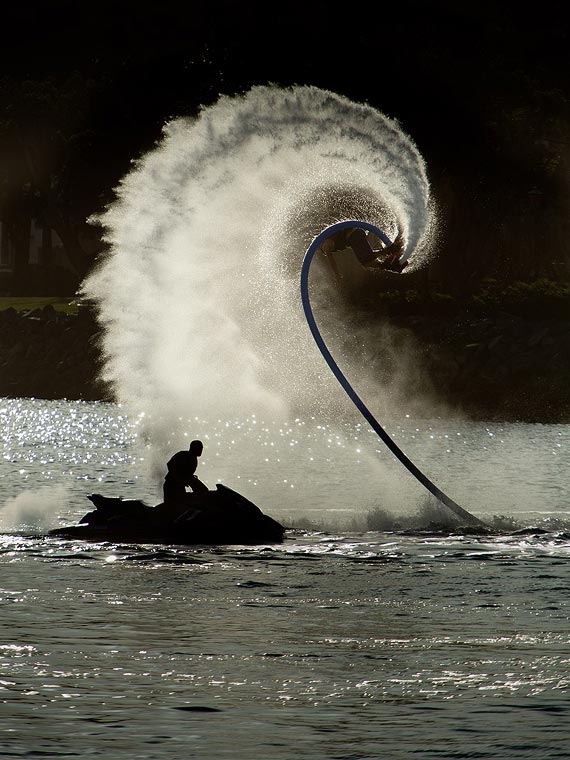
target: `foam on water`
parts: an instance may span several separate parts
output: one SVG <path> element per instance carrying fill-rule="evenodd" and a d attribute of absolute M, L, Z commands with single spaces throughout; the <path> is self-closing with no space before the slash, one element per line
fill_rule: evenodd
<path fill-rule="evenodd" d="M 396 123 L 371 107 L 314 87 L 279 88 L 256 87 L 242 97 L 224 97 L 194 118 L 180 118 L 166 125 L 162 141 L 136 164 L 117 190 L 117 198 L 100 219 L 110 249 L 83 287 L 85 297 L 96 302 L 104 332 L 105 375 L 133 416 L 140 415 L 142 431 L 161 457 L 179 421 L 195 415 L 210 418 L 256 415 L 261 419 L 292 419 L 297 413 L 333 416 L 349 406 L 314 346 L 303 317 L 297 288 L 302 257 L 309 243 L 327 224 L 355 217 L 381 227 L 391 236 L 402 230 L 411 271 L 422 263 L 433 224 L 428 182 L 422 156 Z M 344 327 L 322 278 L 312 277 L 317 316 L 331 333 Z"/>

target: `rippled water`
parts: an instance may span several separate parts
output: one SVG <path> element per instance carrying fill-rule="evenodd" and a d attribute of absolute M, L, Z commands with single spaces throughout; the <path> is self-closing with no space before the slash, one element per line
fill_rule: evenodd
<path fill-rule="evenodd" d="M 146 450 L 120 408 L 103 404 L 3 400 L 1 405 L 3 458 L 0 467 L 0 513 L 5 531 L 0 540 L 2 622 L 0 629 L 0 757 L 105 755 L 115 758 L 515 758 L 567 758 L 570 676 L 568 485 L 569 428 L 552 426 L 407 423 L 392 430 L 459 501 L 496 526 L 486 536 L 429 530 L 434 515 L 392 459 L 379 450 L 365 429 L 347 423 L 333 428 L 312 419 L 274 427 L 255 420 L 212 422 L 206 439 L 202 421 L 189 423 L 188 436 L 203 435 L 206 445 L 201 471 L 207 483 L 219 478 L 253 497 L 269 514 L 297 525 L 309 519 L 313 529 L 293 529 L 282 546 L 220 548 L 91 544 L 43 537 L 40 529 L 74 521 L 89 508 L 84 495 L 93 491 L 159 499 L 159 482 L 145 471 Z M 365 531 L 380 516 L 392 529 Z M 540 524 L 545 532 L 519 529 Z"/>

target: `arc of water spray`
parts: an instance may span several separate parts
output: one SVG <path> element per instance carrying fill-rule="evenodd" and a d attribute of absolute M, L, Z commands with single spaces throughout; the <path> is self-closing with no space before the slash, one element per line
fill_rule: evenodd
<path fill-rule="evenodd" d="M 315 253 L 320 246 L 331 234 L 350 227 L 361 228 L 377 235 L 387 246 L 392 242 L 382 230 L 367 222 L 353 220 L 335 223 L 324 230 L 312 241 L 305 254 L 301 270 L 300 282 L 302 303 L 305 316 L 313 337 L 320 351 L 334 375 L 351 400 L 379 437 L 389 449 L 418 481 L 434 496 L 454 513 L 468 524 L 484 525 L 484 523 L 459 505 L 430 480 L 409 458 L 397 445 L 376 419 L 355 391 L 333 358 L 324 341 L 316 323 L 310 302 L 308 286 L 308 279 L 311 262 Z"/>

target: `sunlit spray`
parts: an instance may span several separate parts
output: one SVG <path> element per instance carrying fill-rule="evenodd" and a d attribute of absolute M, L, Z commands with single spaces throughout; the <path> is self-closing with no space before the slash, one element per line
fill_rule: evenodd
<path fill-rule="evenodd" d="M 49 485 L 41 488 L 23 491 L 0 506 L 0 529 L 4 531 L 23 530 L 46 530 L 55 527 L 58 511 L 71 498 L 65 487 L 61 485 Z"/>
<path fill-rule="evenodd" d="M 298 287 L 302 256 L 313 238 L 331 223 L 355 217 L 380 227 L 392 238 L 399 230 L 404 237 L 410 272 L 422 264 L 433 224 L 429 187 L 422 155 L 397 123 L 371 107 L 314 87 L 279 88 L 256 87 L 242 97 L 222 97 L 216 104 L 202 109 L 196 119 L 180 118 L 166 125 L 161 143 L 138 161 L 117 189 L 117 198 L 97 220 L 103 226 L 108 251 L 83 286 L 83 295 L 95 303 L 103 329 L 104 378 L 111 383 L 119 401 L 142 421 L 141 430 L 160 457 L 176 443 L 172 435 L 187 428 L 187 419 L 242 418 L 255 415 L 262 420 L 288 420 L 300 415 L 334 416 L 346 401 L 312 343 L 302 312 Z M 331 299 L 323 297 L 324 320 L 332 321 Z"/>

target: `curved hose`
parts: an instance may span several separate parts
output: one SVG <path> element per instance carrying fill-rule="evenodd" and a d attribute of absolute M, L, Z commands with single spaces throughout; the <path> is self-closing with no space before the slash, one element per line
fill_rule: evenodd
<path fill-rule="evenodd" d="M 372 428 L 391 451 L 408 470 L 427 490 L 459 517 L 466 521 L 466 524 L 472 524 L 483 525 L 482 521 L 460 506 L 442 491 L 418 468 L 396 444 L 379 423 L 354 390 L 336 363 L 326 345 L 317 326 L 312 310 L 309 297 L 308 286 L 309 271 L 312 259 L 316 251 L 326 238 L 342 229 L 350 228 L 360 228 L 374 233 L 388 246 L 391 241 L 384 232 L 370 223 L 359 221 L 345 221 L 333 224 L 320 233 L 312 242 L 306 252 L 302 264 L 300 282 L 302 303 L 305 316 L 313 337 L 320 351 L 331 370 L 349 397 Z"/>

